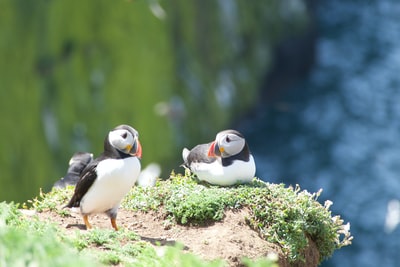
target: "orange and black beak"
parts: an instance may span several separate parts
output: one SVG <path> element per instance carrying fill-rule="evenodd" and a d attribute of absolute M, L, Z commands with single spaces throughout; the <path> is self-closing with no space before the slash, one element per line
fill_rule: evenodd
<path fill-rule="evenodd" d="M 129 149 L 129 153 L 130 155 L 138 157 L 140 160 L 142 156 L 142 147 L 138 139 L 136 139 L 133 146 Z"/>
<path fill-rule="evenodd" d="M 140 159 L 142 158 L 142 147 L 138 139 L 137 140 L 135 143 L 136 145 L 135 144 L 136 148 L 136 151 L 134 155 Z"/>
<path fill-rule="evenodd" d="M 208 153 L 208 157 L 214 157 L 221 156 L 221 154 L 224 150 L 224 148 L 219 146 L 217 142 L 215 141 L 213 142 L 212 142 L 209 148 Z"/>

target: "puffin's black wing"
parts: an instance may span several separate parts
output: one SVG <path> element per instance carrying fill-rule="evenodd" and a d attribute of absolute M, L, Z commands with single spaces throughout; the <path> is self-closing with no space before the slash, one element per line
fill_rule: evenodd
<path fill-rule="evenodd" d="M 80 206 L 80 202 L 83 197 L 92 185 L 97 177 L 96 169 L 98 164 L 98 161 L 92 161 L 83 171 L 81 176 L 80 179 L 76 185 L 75 189 L 74 194 L 67 205 L 65 207 L 71 208 L 74 207 L 78 207 Z"/>
<path fill-rule="evenodd" d="M 208 151 L 211 144 L 211 143 L 207 144 L 201 144 L 196 146 L 191 150 L 190 151 L 186 158 L 186 161 L 184 158 L 184 165 L 190 168 L 191 163 L 195 162 L 210 163 L 214 162 L 217 159 L 214 157 L 209 157 L 208 155 Z"/>

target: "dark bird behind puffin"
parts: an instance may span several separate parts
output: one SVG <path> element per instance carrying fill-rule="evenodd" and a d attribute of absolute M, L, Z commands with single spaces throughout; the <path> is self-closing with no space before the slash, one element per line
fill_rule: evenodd
<path fill-rule="evenodd" d="M 99 157 L 90 162 L 82 172 L 79 180 L 75 188 L 74 194 L 66 206 L 70 208 L 79 207 L 85 224 L 88 230 L 92 227 L 88 219 L 89 215 L 100 213 L 105 213 L 110 218 L 112 227 L 116 230 L 118 230 L 116 219 L 119 206 L 121 201 L 135 183 L 139 175 L 141 168 L 140 159 L 142 155 L 142 149 L 139 140 L 139 134 L 135 129 L 128 125 L 119 125 L 108 133 L 104 141 L 104 151 Z"/>
<path fill-rule="evenodd" d="M 93 159 L 93 154 L 85 152 L 76 152 L 71 158 L 69 162 L 69 166 L 66 175 L 54 183 L 53 187 L 58 188 L 64 188 L 68 185 L 76 185 L 79 180 L 81 174 L 84 169 Z"/>
<path fill-rule="evenodd" d="M 251 182 L 255 175 L 256 167 L 254 159 L 249 149 L 249 147 L 243 135 L 239 132 L 235 130 L 225 130 L 218 133 L 214 141 L 207 144 L 201 144 L 196 146 L 191 150 L 184 148 L 182 152 L 183 162 L 184 160 L 183 166 L 190 169 L 201 181 L 205 181 L 211 184 L 226 186 L 241 183 Z"/>

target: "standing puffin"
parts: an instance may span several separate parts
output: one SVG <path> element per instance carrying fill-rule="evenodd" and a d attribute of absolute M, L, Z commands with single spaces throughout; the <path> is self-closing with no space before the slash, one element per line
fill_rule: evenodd
<path fill-rule="evenodd" d="M 233 185 L 237 183 L 244 183 L 249 182 L 254 178 L 256 169 L 254 158 L 251 154 L 248 146 L 242 134 L 235 130 L 225 130 L 220 132 L 216 135 L 216 139 L 212 142 L 207 144 L 202 144 L 195 146 L 191 151 L 184 147 L 182 155 L 184 161 L 183 166 L 190 169 L 201 181 L 205 181 L 211 184 L 226 186 Z"/>
<path fill-rule="evenodd" d="M 135 183 L 139 175 L 141 168 L 140 160 L 142 153 L 142 149 L 138 137 L 138 132 L 130 126 L 126 125 L 119 125 L 108 133 L 104 142 L 104 152 L 97 158 L 90 162 L 82 172 L 79 180 L 75 188 L 74 194 L 69 202 L 65 207 L 79 207 L 85 224 L 88 230 L 92 227 L 88 220 L 89 215 L 100 213 L 106 213 L 111 220 L 111 224 L 114 229 L 118 230 L 116 222 L 117 212 L 121 201 Z"/>

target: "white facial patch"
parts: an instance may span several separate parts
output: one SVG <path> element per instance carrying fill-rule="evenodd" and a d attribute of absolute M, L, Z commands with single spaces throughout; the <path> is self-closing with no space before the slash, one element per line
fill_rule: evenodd
<path fill-rule="evenodd" d="M 218 143 L 219 141 L 219 146 L 223 148 L 224 152 L 222 154 L 223 157 L 227 157 L 238 154 L 243 148 L 245 144 L 245 140 L 239 136 L 238 136 L 234 134 L 223 134 L 225 135 L 217 136 Z"/>
<path fill-rule="evenodd" d="M 132 146 L 134 143 L 134 138 L 130 132 L 126 130 L 122 129 L 118 129 L 120 130 L 115 130 L 110 132 L 108 137 L 110 144 L 114 147 L 119 150 L 124 150 L 128 145 Z"/>

